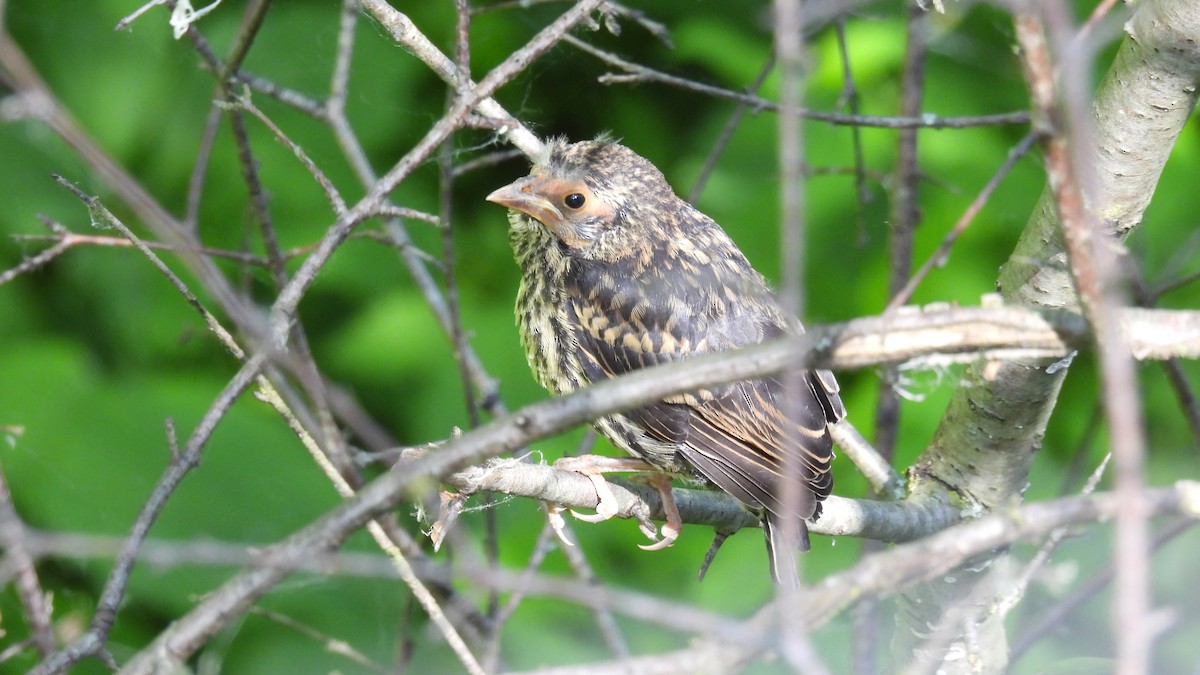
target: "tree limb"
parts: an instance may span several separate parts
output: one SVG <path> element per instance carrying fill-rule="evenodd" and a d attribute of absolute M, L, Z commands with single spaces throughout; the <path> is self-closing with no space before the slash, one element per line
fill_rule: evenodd
<path fill-rule="evenodd" d="M 1144 2 L 1138 6 L 1116 60 L 1094 98 L 1094 137 L 1087 151 L 1096 155 L 1095 165 L 1103 166 L 1089 207 L 1119 239 L 1137 226 L 1177 137 L 1196 102 L 1200 65 L 1195 36 L 1200 34 L 1200 1 Z M 1069 362 L 1054 364 L 1045 359 L 1020 358 L 998 362 L 976 362 L 967 368 L 934 440 L 914 468 L 914 492 L 936 494 L 950 490 L 988 510 L 1020 497 L 1028 482 L 1029 469 L 1044 434 Z M 1006 650 L 1002 617 L 982 611 L 972 629 L 977 638 L 970 646 L 963 639 L 936 653 L 921 652 L 924 634 L 950 611 L 957 611 L 976 585 L 1004 583 L 994 569 L 957 573 L 957 584 L 929 583 L 902 598 L 893 653 L 900 664 L 917 658 L 948 673 L 966 672 L 974 662 L 987 662 L 989 669 L 1003 670 Z M 1002 269 L 998 285 L 1006 303 L 1056 312 L 1078 312 L 1078 301 L 1069 270 L 1057 206 L 1050 191 L 1044 193 L 1013 254 Z M 969 657 L 949 660 L 951 652 Z"/>

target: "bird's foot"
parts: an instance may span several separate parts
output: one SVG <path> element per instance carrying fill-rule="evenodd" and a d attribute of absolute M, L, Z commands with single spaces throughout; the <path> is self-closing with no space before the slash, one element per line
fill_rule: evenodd
<path fill-rule="evenodd" d="M 596 492 L 598 500 L 594 514 L 583 514 L 573 510 L 570 513 L 579 520 L 590 523 L 597 523 L 613 518 L 618 512 L 618 501 L 609 484 L 600 473 L 584 473 L 583 475 L 591 481 Z"/>
<path fill-rule="evenodd" d="M 671 490 L 671 478 L 667 474 L 659 473 L 647 474 L 647 480 L 656 488 L 660 495 L 665 521 L 661 528 L 661 540 L 651 524 L 648 532 L 645 523 L 642 527 L 642 532 L 655 543 L 638 546 L 644 550 L 650 551 L 661 550 L 672 545 L 681 533 L 682 525 L 682 520 Z"/>
<path fill-rule="evenodd" d="M 570 509 L 574 517 L 585 522 L 594 523 L 610 519 L 618 513 L 619 505 L 609 483 L 604 479 L 603 474 L 613 472 L 645 472 L 645 479 L 656 488 L 660 495 L 666 520 L 660 530 L 647 519 L 639 522 L 639 530 L 654 543 L 639 546 L 645 550 L 659 550 L 672 546 L 682 530 L 682 520 L 671 492 L 671 478 L 645 462 L 634 458 L 616 458 L 593 455 L 566 457 L 553 462 L 555 467 L 581 474 L 591 480 L 597 495 L 597 505 L 595 514 L 583 514 Z M 563 536 L 560 528 L 556 528 L 556 532 Z"/>
<path fill-rule="evenodd" d="M 615 516 L 619 509 L 619 503 L 609 484 L 603 477 L 603 473 L 642 471 L 653 470 L 651 466 L 640 460 L 629 458 L 616 458 L 594 455 L 585 455 L 577 457 L 564 457 L 554 462 L 554 467 L 581 474 L 589 479 L 592 483 L 597 495 L 597 503 L 594 514 L 582 514 L 574 510 L 569 510 L 574 517 L 585 522 L 594 523 L 605 521 Z"/>

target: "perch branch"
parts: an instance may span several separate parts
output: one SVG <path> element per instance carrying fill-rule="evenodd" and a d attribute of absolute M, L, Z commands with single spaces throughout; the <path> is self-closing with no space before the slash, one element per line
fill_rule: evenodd
<path fill-rule="evenodd" d="M 392 470 L 372 482 L 316 522 L 263 553 L 260 563 L 247 569 L 205 599 L 129 662 L 123 673 L 145 673 L 164 663 L 179 663 L 310 557 L 333 550 L 348 536 L 373 518 L 415 495 L 413 490 L 428 489 L 439 479 L 485 459 L 522 448 L 529 443 L 613 412 L 650 403 L 675 393 L 778 372 L 787 368 L 809 368 L 828 364 L 830 356 L 837 353 L 837 335 L 852 333 L 846 324 L 734 352 L 720 353 L 642 370 L 587 388 L 571 395 L 547 400 L 493 421 L 442 445 L 435 453 Z M 1011 328 L 1018 339 L 1035 326 L 1042 326 L 1059 346 L 1042 346 L 1045 353 L 1065 353 L 1066 348 L 1041 317 L 1031 312 L 1018 310 Z M 880 334 L 873 341 L 886 347 L 905 314 L 873 319 Z M 902 340 L 901 350 L 911 356 L 913 347 Z M 934 344 L 955 348 L 945 340 L 934 340 Z"/>

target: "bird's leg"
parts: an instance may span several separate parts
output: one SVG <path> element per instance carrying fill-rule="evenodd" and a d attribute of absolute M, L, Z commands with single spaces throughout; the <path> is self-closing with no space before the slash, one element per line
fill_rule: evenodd
<path fill-rule="evenodd" d="M 682 528 L 682 520 L 671 490 L 671 477 L 665 473 L 655 472 L 646 476 L 647 480 L 656 488 L 660 495 L 665 522 L 661 528 L 661 539 L 650 545 L 639 545 L 640 549 L 651 551 L 658 550 L 671 546 L 678 537 Z M 655 533 L 651 532 L 646 534 L 651 540 L 656 539 Z"/>
<path fill-rule="evenodd" d="M 646 478 L 659 492 L 666 521 L 661 529 L 661 539 L 658 530 L 648 521 L 641 523 L 638 528 L 654 543 L 640 547 L 646 550 L 659 550 L 671 546 L 678 537 L 682 527 L 682 520 L 672 495 L 670 476 L 642 460 L 634 458 L 617 458 L 594 455 L 586 455 L 577 457 L 565 457 L 554 462 L 554 467 L 582 474 L 592 481 L 598 499 L 595 514 L 581 514 L 571 509 L 572 516 L 587 522 L 599 522 L 612 518 L 618 511 L 618 502 L 609 484 L 603 477 L 603 473 L 624 472 L 643 472 Z"/>

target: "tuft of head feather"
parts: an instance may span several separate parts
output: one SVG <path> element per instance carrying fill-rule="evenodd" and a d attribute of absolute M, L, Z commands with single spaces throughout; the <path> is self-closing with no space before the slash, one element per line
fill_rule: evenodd
<path fill-rule="evenodd" d="M 582 180 L 595 190 L 603 191 L 611 189 L 626 193 L 652 192 L 657 193 L 664 191 L 674 194 L 664 175 L 648 160 L 618 142 L 616 138 L 605 133 L 593 140 L 570 143 L 563 137 L 552 138 L 546 144 L 534 170 L 566 180 Z"/>

